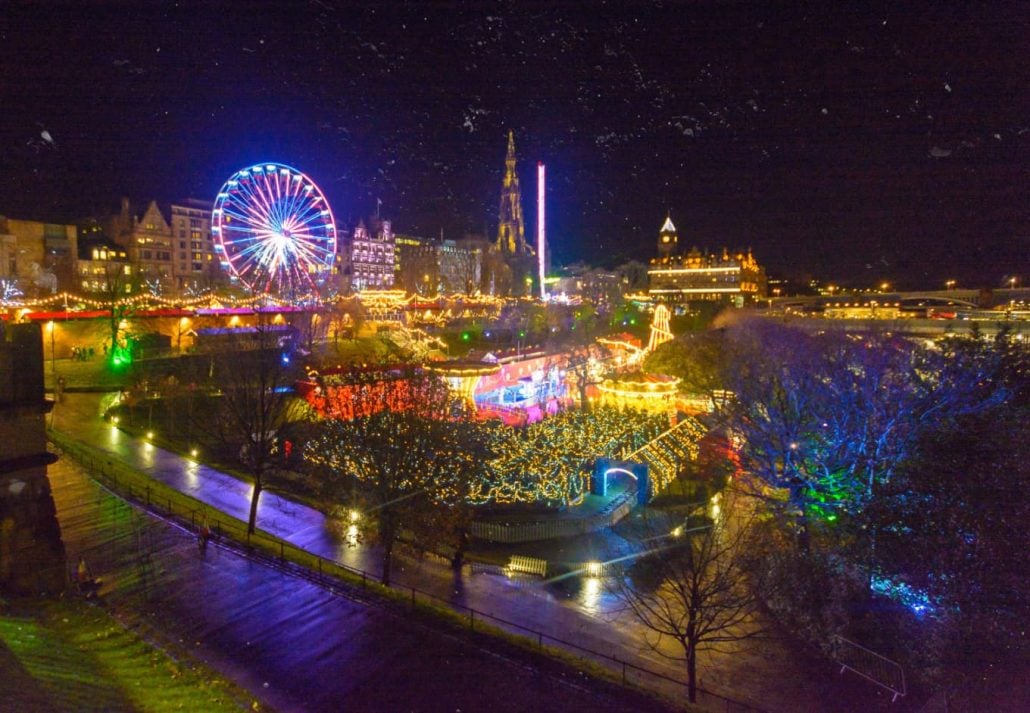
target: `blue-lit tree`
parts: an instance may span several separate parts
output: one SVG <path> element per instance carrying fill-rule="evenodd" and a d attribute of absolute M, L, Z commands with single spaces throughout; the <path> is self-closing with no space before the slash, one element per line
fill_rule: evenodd
<path fill-rule="evenodd" d="M 957 342 L 929 347 L 884 335 L 855 336 L 838 333 L 815 335 L 769 323 L 749 322 L 727 330 L 723 381 L 736 396 L 721 411 L 742 441 L 741 459 L 744 470 L 783 498 L 782 509 L 796 525 L 800 549 L 807 549 L 810 517 L 831 523 L 861 511 L 909 454 L 918 434 L 964 414 L 980 411 L 1004 398 L 1008 389 L 997 374 L 1001 364 L 997 350 L 977 343 Z"/>
<path fill-rule="evenodd" d="M 935 672 L 935 681 L 954 697 L 952 710 L 991 708 L 978 697 L 997 684 L 996 674 L 1016 671 L 1030 659 L 1030 644 L 1023 633 L 1030 614 L 1030 529 L 1030 502 L 1025 495 L 1030 449 L 1026 423 L 1030 422 L 1030 409 L 1025 398 L 985 412 L 962 417 L 942 429 L 923 432 L 912 453 L 863 514 L 863 524 L 878 533 L 873 561 L 883 593 L 901 601 L 920 617 L 908 654 L 915 664 Z"/>

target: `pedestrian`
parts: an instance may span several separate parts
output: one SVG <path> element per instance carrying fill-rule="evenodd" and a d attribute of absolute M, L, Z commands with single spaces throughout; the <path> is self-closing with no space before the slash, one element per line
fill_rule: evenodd
<path fill-rule="evenodd" d="M 88 353 L 88 360 L 92 360 L 94 356 L 94 348 L 93 346 L 89 346 L 87 351 Z"/>
<path fill-rule="evenodd" d="M 198 546 L 201 552 L 205 552 L 209 540 L 211 539 L 212 533 L 206 516 L 204 516 L 198 529 Z"/>
<path fill-rule="evenodd" d="M 76 579 L 79 590 L 87 599 L 95 597 L 102 581 L 94 577 L 84 558 L 80 557 L 76 572 Z"/>
<path fill-rule="evenodd" d="M 59 376 L 56 383 L 56 401 L 60 403 L 63 399 L 63 394 L 65 390 L 66 382 L 64 376 Z"/>
<path fill-rule="evenodd" d="M 103 347 L 103 354 L 105 359 L 108 353 L 108 348 L 106 342 L 104 342 Z"/>

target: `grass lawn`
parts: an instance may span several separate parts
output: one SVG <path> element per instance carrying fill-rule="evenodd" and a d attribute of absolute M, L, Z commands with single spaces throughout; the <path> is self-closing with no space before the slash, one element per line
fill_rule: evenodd
<path fill-rule="evenodd" d="M 45 360 L 44 368 L 45 386 L 46 390 L 53 390 L 55 381 L 54 374 L 65 379 L 66 388 L 98 388 L 110 390 L 117 390 L 129 383 L 130 372 L 128 368 L 116 369 L 110 365 L 102 355 L 96 355 L 91 361 L 80 361 L 69 359 L 57 359 L 55 363 L 49 359 Z"/>
<path fill-rule="evenodd" d="M 151 645 L 137 633 L 124 627 L 103 608 L 80 599 L 70 598 L 59 600 L 14 602 L 0 617 L 0 679 L 5 696 L 0 708 L 22 711 L 73 711 L 94 710 L 117 711 L 239 711 L 258 707 L 246 692 L 198 662 L 184 655 L 176 655 Z"/>

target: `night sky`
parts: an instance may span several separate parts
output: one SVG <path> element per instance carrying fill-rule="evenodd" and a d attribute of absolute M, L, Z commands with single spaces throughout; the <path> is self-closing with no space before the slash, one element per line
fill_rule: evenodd
<path fill-rule="evenodd" d="M 775 274 L 870 285 L 887 279 L 902 287 L 941 287 L 951 277 L 964 286 L 998 286 L 1012 273 L 1029 279 L 1030 4 L 997 2 L 974 6 L 945 3 L 823 4 L 814 11 L 751 3 L 423 3 L 259 2 L 161 3 L 127 2 L 6 4 L 0 12 L 0 215 L 64 221 L 116 206 L 120 195 L 166 203 L 185 197 L 211 198 L 231 172 L 256 162 L 277 161 L 298 167 L 322 186 L 341 225 L 374 212 L 377 198 L 398 232 L 457 238 L 469 230 L 495 235 L 506 131 L 515 129 L 527 227 L 535 223 L 535 162 L 548 164 L 548 232 L 557 260 L 610 265 L 653 257 L 659 227 L 670 209 L 684 246 L 748 248 Z"/>

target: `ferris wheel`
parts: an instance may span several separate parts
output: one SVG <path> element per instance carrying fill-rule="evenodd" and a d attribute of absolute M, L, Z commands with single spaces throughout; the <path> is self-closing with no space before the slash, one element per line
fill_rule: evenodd
<path fill-rule="evenodd" d="M 253 291 L 265 293 L 273 292 L 292 297 L 319 292 L 330 275 L 336 251 L 336 230 L 331 210 L 323 194 L 313 181 L 300 171 L 279 163 L 265 163 L 236 171 L 217 193 L 212 215 L 212 233 L 217 243 L 216 250 L 220 251 L 223 268 Z"/>

